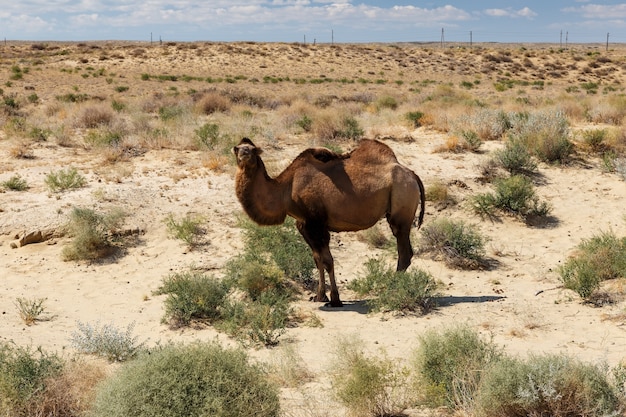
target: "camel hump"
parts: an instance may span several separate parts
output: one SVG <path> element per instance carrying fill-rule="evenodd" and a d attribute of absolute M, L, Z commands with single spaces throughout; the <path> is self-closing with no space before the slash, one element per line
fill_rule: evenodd
<path fill-rule="evenodd" d="M 396 156 L 392 149 L 387 145 L 377 140 L 363 139 L 359 143 L 358 147 L 351 151 L 348 155 L 349 158 L 360 163 L 371 165 L 372 164 L 376 164 L 397 163 L 398 161 Z"/>
<path fill-rule="evenodd" d="M 344 156 L 333 151 L 329 149 L 321 147 L 307 149 L 300 154 L 298 158 L 313 158 L 321 162 L 325 163 L 337 160 L 344 159 Z"/>

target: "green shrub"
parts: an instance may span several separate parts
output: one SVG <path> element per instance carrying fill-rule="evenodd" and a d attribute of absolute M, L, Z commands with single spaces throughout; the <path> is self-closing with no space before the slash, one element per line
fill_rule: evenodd
<path fill-rule="evenodd" d="M 289 278 L 304 283 L 311 281 L 316 267 L 309 247 L 297 230 L 293 219 L 289 218 L 280 226 L 260 226 L 247 219 L 242 220 L 244 251 L 242 255 L 246 260 L 257 260 L 260 264 L 267 263 L 268 256 L 284 273 Z"/>
<path fill-rule="evenodd" d="M 483 371 L 502 358 L 502 351 L 491 341 L 484 341 L 477 332 L 464 325 L 458 325 L 441 331 L 430 330 L 419 337 L 419 346 L 414 353 L 413 364 L 415 372 L 422 388 L 422 394 L 430 405 L 442 405 L 467 407 L 472 405 L 472 400 L 478 388 Z"/>
<path fill-rule="evenodd" d="M 71 345 L 81 353 L 98 356 L 106 359 L 110 362 L 123 362 L 132 359 L 145 350 L 145 342 L 138 343 L 138 336 L 133 336 L 134 323 L 129 324 L 125 330 L 121 330 L 115 327 L 111 324 L 100 325 L 99 322 L 95 324 L 78 322 L 77 323 L 78 330 L 72 333 L 70 339 Z"/>
<path fill-rule="evenodd" d="M 583 240 L 577 247 L 576 253 L 559 268 L 560 275 L 565 287 L 575 291 L 585 300 L 589 300 L 597 293 L 603 281 L 618 278 L 626 278 L 626 238 L 618 238 L 613 232 L 604 232 L 589 239 Z"/>
<path fill-rule="evenodd" d="M 70 166 L 70 168 L 52 172 L 47 175 L 44 181 L 50 191 L 54 193 L 82 187 L 86 185 L 86 180 L 84 176 L 78 172 L 76 168 Z"/>
<path fill-rule="evenodd" d="M 420 251 L 425 252 L 434 252 L 436 258 L 443 258 L 447 265 L 458 267 L 472 269 L 484 266 L 485 247 L 485 239 L 480 235 L 475 226 L 469 225 L 459 220 L 453 220 L 446 218 L 442 218 L 428 224 L 421 229 L 420 247 Z"/>
<path fill-rule="evenodd" d="M 486 369 L 481 379 L 476 401 L 476 409 L 480 415 L 487 417 L 528 416 L 548 415 L 555 417 L 580 416 L 604 416 L 620 414 L 618 397 L 608 378 L 606 371 L 600 367 L 583 363 L 576 359 L 562 355 L 546 355 L 542 356 L 532 355 L 527 360 L 513 359 L 503 359 Z"/>
<path fill-rule="evenodd" d="M 123 132 L 113 129 L 107 127 L 102 129 L 96 129 L 89 131 L 85 137 L 85 142 L 90 145 L 98 147 L 105 147 L 116 146 L 122 141 L 123 137 Z"/>
<path fill-rule="evenodd" d="M 0 344 L 0 416 L 29 417 L 33 415 L 31 411 L 45 389 L 49 379 L 58 376 L 63 368 L 63 361 L 59 356 L 45 352 L 40 347 L 33 351 L 31 348 L 20 347 L 11 343 L 4 342 Z"/>
<path fill-rule="evenodd" d="M 421 120 L 424 115 L 424 113 L 419 111 L 413 111 L 409 112 L 406 112 L 404 116 L 407 121 L 411 124 L 413 128 L 417 128 L 421 126 Z"/>
<path fill-rule="evenodd" d="M 396 98 L 395 98 L 391 96 L 383 96 L 376 101 L 376 108 L 380 111 L 381 109 L 385 109 L 396 110 L 398 106 L 398 102 L 397 102 Z"/>
<path fill-rule="evenodd" d="M 504 148 L 494 152 L 494 159 L 497 165 L 499 165 L 511 174 L 519 174 L 532 173 L 537 170 L 537 166 L 527 146 L 519 140 L 510 139 L 506 141 Z"/>
<path fill-rule="evenodd" d="M 204 417 L 239 417 L 244 416 L 277 417 L 280 411 L 278 389 L 270 383 L 260 367 L 251 363 L 243 350 L 222 348 L 216 341 L 211 343 L 195 343 L 186 346 L 178 345 L 171 345 L 147 355 L 143 355 L 123 367 L 99 388 L 93 411 L 93 417 L 187 417 L 191 416 Z"/>
<path fill-rule="evenodd" d="M 398 415 L 411 404 L 410 386 L 408 382 L 408 371 L 396 365 L 394 361 L 384 358 L 366 356 L 361 349 L 362 341 L 342 339 L 336 350 L 332 368 L 333 394 L 349 410 L 349 415 L 361 417 L 374 416 L 393 416 Z"/>
<path fill-rule="evenodd" d="M 180 220 L 176 220 L 172 214 L 170 213 L 165 220 L 166 225 L 169 235 L 186 243 L 188 248 L 192 249 L 200 243 L 201 237 L 205 230 L 200 226 L 204 221 L 204 219 L 196 215 L 188 214 Z"/>
<path fill-rule="evenodd" d="M 223 280 L 197 272 L 190 271 L 186 272 L 173 274 L 163 279 L 162 285 L 155 291 L 155 295 L 167 295 L 165 302 L 165 315 L 163 320 L 175 328 L 189 325 L 192 320 L 200 320 L 212 323 L 222 318 L 222 309 L 230 289 L 229 284 Z"/>
<path fill-rule="evenodd" d="M 102 214 L 90 209 L 82 208 L 74 208 L 65 227 L 65 231 L 73 239 L 62 249 L 62 256 L 64 260 L 94 260 L 111 255 L 114 251 L 118 240 L 116 236 L 119 228 L 123 222 L 125 214 L 119 210 L 113 210 L 107 213 Z"/>
<path fill-rule="evenodd" d="M 216 327 L 238 340 L 245 345 L 260 346 L 268 347 L 278 345 L 280 336 L 285 332 L 292 310 L 289 304 L 289 299 L 280 293 L 269 290 L 264 292 L 255 300 L 230 301 L 225 305 L 222 321 L 216 323 Z"/>
<path fill-rule="evenodd" d="M 509 138 L 515 141 L 519 141 L 525 145 L 530 151 L 535 156 L 542 161 L 551 163 L 556 162 L 565 163 L 573 150 L 573 146 L 569 138 L 569 128 L 568 121 L 564 113 L 560 112 L 540 112 L 529 114 L 519 114 L 511 118 L 511 128 L 508 132 Z"/>
<path fill-rule="evenodd" d="M 607 137 L 607 129 L 591 129 L 589 130 L 585 130 L 581 132 L 582 138 L 582 142 L 587 146 L 593 151 L 597 151 L 603 149 L 603 143 Z"/>
<path fill-rule="evenodd" d="M 219 131 L 219 125 L 212 123 L 206 123 L 194 131 L 196 135 L 198 147 L 201 149 L 215 149 L 220 141 L 221 135 Z"/>
<path fill-rule="evenodd" d="M 497 209 L 517 215 L 527 219 L 532 216 L 537 216 L 541 217 L 546 216 L 550 213 L 551 208 L 547 202 L 539 200 L 535 193 L 532 183 L 528 178 L 522 175 L 515 175 L 510 177 L 496 180 L 495 185 L 496 189 L 495 194 L 491 193 L 481 194 L 475 195 L 471 200 L 472 207 L 476 213 L 482 216 L 492 216 L 495 209 Z"/>
<path fill-rule="evenodd" d="M 237 257 L 231 260 L 227 266 L 227 274 L 229 278 L 233 280 L 237 288 L 245 292 L 252 301 L 256 301 L 265 293 L 269 291 L 283 295 L 288 298 L 293 294 L 291 287 L 288 283 L 284 272 L 273 262 L 260 262 L 259 259 L 247 259 L 244 257 Z"/>
<path fill-rule="evenodd" d="M 26 191 L 29 187 L 27 181 L 20 176 L 19 174 L 15 174 L 7 180 L 1 183 L 3 187 L 9 190 L 18 191 Z"/>
<path fill-rule="evenodd" d="M 175 104 L 177 105 L 171 105 L 163 106 L 158 109 L 159 118 L 163 121 L 168 121 L 176 119 L 182 117 L 186 112 L 186 108 L 181 105 Z"/>
<path fill-rule="evenodd" d="M 352 139 L 353 140 L 360 139 L 364 134 L 364 130 L 360 126 L 358 122 L 354 117 L 349 116 L 342 119 L 341 129 L 338 131 L 336 136 L 340 138 Z"/>
<path fill-rule="evenodd" d="M 301 128 L 302 128 L 302 130 L 306 132 L 310 132 L 312 127 L 312 123 L 313 123 L 312 119 L 305 114 L 300 119 L 296 120 L 295 124 Z"/>
<path fill-rule="evenodd" d="M 370 259 L 365 264 L 365 270 L 363 275 L 359 276 L 348 284 L 348 288 L 356 292 L 360 297 L 367 296 L 376 297 L 366 302 L 373 311 L 411 311 L 426 312 L 433 306 L 437 288 L 437 283 L 431 275 L 422 270 L 401 271 L 397 272 L 385 266 L 383 261 L 379 259 Z"/>
<path fill-rule="evenodd" d="M 472 130 L 463 130 L 460 134 L 462 138 L 465 143 L 465 148 L 473 152 L 477 152 L 482 144 L 482 141 L 478 135 L 478 133 Z"/>

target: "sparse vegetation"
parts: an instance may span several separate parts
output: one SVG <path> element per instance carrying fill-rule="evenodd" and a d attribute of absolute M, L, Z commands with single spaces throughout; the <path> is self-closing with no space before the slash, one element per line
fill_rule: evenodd
<path fill-rule="evenodd" d="M 43 304 L 47 300 L 44 298 L 31 298 L 17 297 L 15 304 L 18 310 L 20 317 L 24 323 L 29 326 L 34 324 L 38 321 L 45 319 L 41 315 L 45 313 L 45 308 Z"/>
<path fill-rule="evenodd" d="M 119 240 L 116 236 L 116 233 L 123 222 L 126 215 L 120 210 L 111 210 L 110 212 L 103 214 L 90 209 L 77 207 L 73 209 L 69 216 L 69 220 L 65 226 L 66 233 L 71 237 L 71 241 L 63 248 L 62 255 L 64 260 L 94 260 L 111 255 L 114 251 Z"/>
<path fill-rule="evenodd" d="M 198 215 L 188 214 L 178 221 L 171 213 L 165 218 L 165 223 L 169 234 L 173 237 L 181 240 L 186 243 L 188 248 L 192 249 L 198 245 L 201 241 L 201 237 L 204 231 L 201 225 L 204 223 L 204 219 Z"/>
<path fill-rule="evenodd" d="M 458 325 L 440 331 L 436 330 L 430 330 L 419 337 L 419 346 L 415 351 L 413 361 L 414 370 L 423 396 L 423 401 L 432 406 L 446 405 L 453 408 L 471 409 L 475 395 L 478 390 L 484 370 L 487 369 L 502 358 L 502 350 L 489 340 L 485 340 L 466 325 Z"/>
<path fill-rule="evenodd" d="M 502 359 L 489 368 L 485 368 L 475 400 L 477 414 L 489 417 L 532 415 L 548 415 L 557 417 L 574 416 L 596 416 L 619 415 L 620 406 L 615 387 L 611 386 L 607 370 L 599 366 L 584 363 L 577 359 L 564 355 L 551 354 L 553 355 L 530 355 L 527 359 L 507 358 Z"/>
<path fill-rule="evenodd" d="M 415 312 L 420 313 L 428 312 L 434 305 L 438 286 L 434 278 L 428 273 L 422 270 L 396 271 L 386 266 L 382 259 L 369 259 L 364 266 L 364 271 L 359 277 L 348 284 L 348 288 L 356 292 L 361 297 L 368 296 L 375 297 L 366 301 L 373 311 Z"/>
<path fill-rule="evenodd" d="M 259 366 L 252 364 L 243 350 L 223 348 L 216 342 L 209 343 L 193 343 L 187 346 L 177 345 L 168 345 L 147 355 L 143 355 L 123 367 L 109 380 L 99 387 L 92 416 L 97 417 L 146 417 L 163 416 L 174 417 L 203 416 L 226 417 L 254 416 L 263 417 L 278 417 L 280 408 L 277 388 L 271 384 Z"/>
<path fill-rule="evenodd" d="M 81 353 L 98 356 L 106 359 L 110 362 L 123 362 L 134 358 L 140 353 L 146 350 L 145 342 L 139 342 L 139 337 L 133 335 L 134 323 L 129 324 L 124 331 L 111 324 L 89 323 L 85 323 L 78 321 L 77 324 L 78 330 L 72 333 L 70 340 L 73 347 Z"/>
<path fill-rule="evenodd" d="M 0 414 L 8 416 L 25 417 L 32 416 L 34 411 L 40 409 L 42 404 L 45 400 L 44 395 L 53 378 L 58 377 L 63 369 L 63 361 L 58 355 L 47 352 L 41 348 L 33 349 L 29 347 L 21 347 L 9 342 L 1 342 L 0 347 L 0 403 Z"/>
<path fill-rule="evenodd" d="M 50 191 L 54 193 L 80 188 L 86 186 L 86 179 L 82 174 L 81 175 L 75 167 L 69 167 L 71 168 L 50 172 L 45 179 L 45 183 Z"/>
<path fill-rule="evenodd" d="M 412 389 L 409 383 L 409 376 L 408 369 L 403 368 L 395 362 L 383 356 L 374 357 L 365 355 L 361 348 L 362 344 L 358 338 L 352 339 L 342 338 L 336 348 L 332 369 L 333 393 L 348 410 L 350 416 L 368 417 L 366 416 L 378 417 L 398 415 L 408 407 L 414 401 Z"/>
<path fill-rule="evenodd" d="M 483 217 L 492 217 L 496 215 L 495 210 L 499 210 L 519 216 L 525 219 L 534 216 L 545 217 L 550 213 L 551 209 L 550 205 L 546 202 L 541 200 L 537 197 L 531 181 L 527 177 L 520 175 L 516 175 L 502 179 L 496 179 L 495 184 L 496 189 L 494 193 L 487 193 L 474 195 L 471 200 L 473 211 Z"/>
<path fill-rule="evenodd" d="M 449 266 L 472 269 L 476 269 L 485 265 L 485 239 L 479 232 L 476 227 L 459 220 L 453 220 L 446 218 L 441 218 L 424 226 L 421 231 L 420 246 L 420 251 L 434 253 L 435 258 L 442 258 Z"/>
<path fill-rule="evenodd" d="M 18 174 L 15 174 L 7 180 L 2 182 L 1 185 L 5 188 L 9 190 L 18 191 L 26 191 L 29 187 L 27 181 Z"/>
<path fill-rule="evenodd" d="M 565 287 L 574 291 L 587 301 L 592 301 L 598 294 L 604 281 L 619 278 L 626 278 L 626 238 L 620 238 L 611 232 L 603 232 L 580 242 L 574 253 L 559 269 L 560 275 Z"/>

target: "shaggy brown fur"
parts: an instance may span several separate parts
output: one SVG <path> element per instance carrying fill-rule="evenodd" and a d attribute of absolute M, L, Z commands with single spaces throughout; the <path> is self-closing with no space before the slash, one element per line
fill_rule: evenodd
<path fill-rule="evenodd" d="M 278 177 L 270 178 L 260 157 L 262 150 L 254 145 L 250 139 L 245 138 L 233 149 L 237 159 L 236 194 L 244 209 L 251 219 L 262 225 L 282 224 L 287 214 L 296 220 L 297 228 L 313 251 L 313 256 L 319 272 L 319 282 L 316 301 L 326 301 L 324 269 L 328 272 L 331 289 L 330 305 L 338 308 L 341 304 L 334 274 L 334 262 L 329 249 L 330 232 L 355 231 L 371 228 L 385 215 L 397 242 L 398 250 L 397 270 L 406 270 L 410 264 L 413 253 L 409 236 L 418 205 L 421 209 L 418 218 L 418 229 L 422 224 L 425 206 L 425 196 L 424 187 L 420 179 L 413 171 L 398 163 L 396 156 L 388 146 L 378 141 L 362 139 L 357 149 L 345 154 L 337 154 L 325 148 L 313 148 L 303 151 Z"/>

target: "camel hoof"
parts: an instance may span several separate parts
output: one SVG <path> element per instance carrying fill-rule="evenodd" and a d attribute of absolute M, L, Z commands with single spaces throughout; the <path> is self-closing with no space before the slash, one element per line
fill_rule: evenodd
<path fill-rule="evenodd" d="M 335 308 L 339 308 L 343 307 L 343 303 L 341 301 L 335 302 L 330 301 L 332 302 L 328 302 L 323 306 L 328 307 Z"/>
<path fill-rule="evenodd" d="M 310 301 L 317 302 L 329 302 L 329 300 L 327 296 L 325 295 L 322 297 L 316 295 L 311 297 L 310 296 Z"/>

